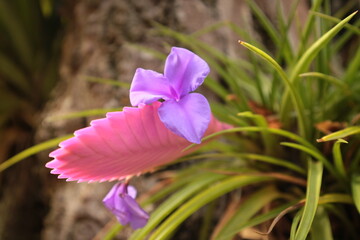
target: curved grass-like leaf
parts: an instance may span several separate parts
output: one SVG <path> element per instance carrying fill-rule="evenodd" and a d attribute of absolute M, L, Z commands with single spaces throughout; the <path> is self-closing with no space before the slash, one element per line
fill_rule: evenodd
<path fill-rule="evenodd" d="M 209 135 L 203 138 L 203 141 L 211 139 L 220 135 L 231 133 L 242 132 L 260 132 L 265 131 L 281 136 L 286 137 L 293 140 L 298 142 L 310 149 L 314 151 L 318 151 L 318 149 L 314 147 L 311 143 L 302 137 L 295 134 L 291 132 L 281 129 L 270 128 L 254 127 L 234 127 L 234 128 L 222 130 L 215 133 Z M 184 151 L 196 146 L 196 144 L 192 144 L 185 148 Z"/>
<path fill-rule="evenodd" d="M 74 112 L 66 114 L 60 115 L 51 116 L 51 117 L 47 119 L 47 121 L 51 121 L 64 120 L 76 118 L 87 117 L 99 115 L 104 115 L 109 112 L 114 111 L 120 111 L 123 109 L 121 108 L 102 109 L 104 108 L 100 109 L 93 109 L 81 111 Z"/>
<path fill-rule="evenodd" d="M 297 240 L 295 239 L 296 231 L 297 229 L 302 215 L 303 213 L 303 209 L 302 209 L 296 213 L 293 219 L 290 230 L 290 240 Z"/>
<path fill-rule="evenodd" d="M 167 239 L 180 224 L 188 217 L 200 208 L 208 203 L 221 196 L 237 188 L 248 185 L 264 181 L 271 179 L 270 177 L 258 176 L 245 175 L 241 175 L 228 178 L 211 187 L 206 189 L 202 192 L 197 195 L 192 199 L 184 204 L 165 221 L 151 236 L 149 240 L 155 240 Z"/>
<path fill-rule="evenodd" d="M 102 78 L 90 76 L 85 76 L 85 79 L 90 82 L 100 83 L 102 84 L 106 84 L 114 86 L 121 87 L 125 89 L 130 89 L 130 83 L 117 81 L 118 80 Z"/>
<path fill-rule="evenodd" d="M 241 41 L 239 41 L 240 44 L 252 51 L 264 59 L 274 68 L 279 75 L 283 81 L 289 92 L 291 97 L 291 99 L 295 107 L 296 111 L 298 115 L 298 120 L 299 130 L 301 134 L 301 136 L 306 138 L 307 136 L 307 121 L 305 117 L 305 115 L 303 103 L 300 97 L 298 92 L 295 89 L 292 82 L 290 80 L 280 65 L 269 55 L 260 49 L 248 43 Z"/>
<path fill-rule="evenodd" d="M 351 185 L 352 191 L 353 200 L 357 209 L 360 215 L 360 174 L 354 174 L 352 177 L 351 181 Z"/>
<path fill-rule="evenodd" d="M 0 164 L 0 172 L 17 163 L 24 159 L 40 152 L 51 148 L 54 147 L 60 143 L 60 142 L 65 140 L 71 137 L 71 135 L 68 135 L 64 136 L 52 139 L 33 146 L 19 153 L 7 160 Z"/>
<path fill-rule="evenodd" d="M 283 211 L 285 211 L 294 204 L 296 203 L 296 201 L 292 201 L 288 203 L 286 203 L 269 211 L 259 215 L 249 220 L 244 222 L 240 225 L 239 226 L 238 225 L 237 232 L 239 232 L 244 229 L 252 227 L 262 223 L 270 220 L 277 217 L 282 214 Z"/>
<path fill-rule="evenodd" d="M 309 159 L 309 169 L 307 189 L 305 206 L 304 207 L 303 213 L 296 232 L 295 237 L 296 240 L 305 240 L 310 230 L 317 208 L 319 200 L 322 178 L 323 170 L 323 166 L 322 162 L 315 162 Z"/>
<path fill-rule="evenodd" d="M 307 68 L 311 62 L 323 47 L 342 29 L 354 16 L 358 12 L 356 11 L 344 19 L 331 29 L 327 32 L 307 49 L 302 55 L 290 73 L 289 78 L 290 84 L 294 84 L 296 79 L 298 78 L 299 74 Z M 288 102 L 289 94 L 293 94 L 289 90 L 283 95 L 283 99 L 282 101 L 283 105 L 280 113 L 281 119 L 286 119 L 288 114 L 288 107 L 289 101 Z"/>
<path fill-rule="evenodd" d="M 194 150 L 188 151 L 181 151 L 190 143 L 183 138 L 176 135 L 166 128 L 160 120 L 158 116 L 158 109 L 162 103 L 157 102 L 152 105 L 144 105 L 137 108 L 126 108 L 121 112 L 112 112 L 108 113 L 106 118 L 97 120 L 91 122 L 91 126 L 74 132 L 75 136 L 59 144 L 60 148 L 49 154 L 55 159 L 45 165 L 46 167 L 54 169 L 50 173 L 59 174 L 59 178 L 65 178 L 69 181 L 108 181 L 119 180 L 146 172 L 155 170 L 155 168 L 172 161 Z M 212 117 L 206 135 L 228 127 Z"/>
<path fill-rule="evenodd" d="M 343 81 L 335 77 L 318 72 L 306 72 L 308 73 L 303 73 L 298 76 L 301 77 L 312 77 L 324 80 L 337 86 L 344 90 L 349 90 L 348 85 Z"/>
<path fill-rule="evenodd" d="M 352 126 L 354 127 L 349 127 L 342 130 L 337 131 L 327 135 L 319 139 L 317 139 L 317 142 L 324 142 L 333 140 L 337 140 L 338 139 L 347 137 L 351 135 L 359 134 L 360 132 L 360 127 L 358 126 Z"/>
<path fill-rule="evenodd" d="M 307 153 L 324 164 L 327 169 L 335 176 L 339 177 L 339 175 L 338 173 L 331 164 L 323 155 L 321 152 L 311 149 L 309 147 L 294 143 L 286 142 L 282 142 L 281 145 L 286 146 L 303 151 L 303 152 Z"/>
<path fill-rule="evenodd" d="M 341 175 L 342 177 L 346 178 L 346 172 L 343 161 L 341 153 L 340 144 L 343 143 L 348 143 L 348 142 L 342 139 L 338 139 L 335 143 L 333 147 L 333 153 L 334 163 L 337 170 Z"/>
<path fill-rule="evenodd" d="M 286 160 L 269 156 L 265 155 L 249 153 L 208 153 L 204 154 L 200 154 L 193 156 L 187 157 L 184 159 L 189 160 L 198 159 L 207 158 L 205 159 L 212 158 L 222 158 L 235 157 L 258 161 L 275 165 L 290 169 L 304 175 L 306 172 L 305 170 L 297 165 L 290 162 Z"/>
<path fill-rule="evenodd" d="M 323 206 L 319 206 L 314 219 L 313 224 L 311 228 L 311 239 L 320 239 L 333 240 L 332 232 L 331 229 L 331 225 L 328 214 Z"/>
<path fill-rule="evenodd" d="M 145 239 L 146 236 L 156 227 L 172 212 L 183 203 L 187 200 L 193 196 L 202 189 L 215 182 L 224 179 L 226 175 L 217 174 L 213 173 L 206 172 L 199 175 L 195 175 L 192 179 L 191 183 L 184 187 L 180 190 L 175 193 L 168 199 L 164 202 L 152 213 L 148 223 L 147 223 L 145 227 L 139 230 L 130 237 L 129 240 L 140 240 Z"/>
<path fill-rule="evenodd" d="M 258 191 L 250 196 L 241 204 L 232 217 L 223 227 L 220 231 L 214 238 L 215 240 L 233 239 L 233 236 L 238 232 L 238 228 L 245 223 L 262 208 L 269 203 L 280 196 L 280 195 L 273 186 L 269 186 L 262 189 Z"/>

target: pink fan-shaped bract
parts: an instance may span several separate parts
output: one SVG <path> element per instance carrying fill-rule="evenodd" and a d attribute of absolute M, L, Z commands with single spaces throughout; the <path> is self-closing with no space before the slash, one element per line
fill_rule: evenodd
<path fill-rule="evenodd" d="M 50 157 L 55 158 L 46 164 L 46 167 L 54 169 L 50 172 L 54 174 L 59 174 L 59 178 L 64 178 L 70 181 L 89 182 L 98 181 L 105 181 L 120 180 L 135 175 L 154 170 L 155 168 L 170 162 L 182 156 L 190 153 L 194 148 L 184 152 L 182 150 L 190 144 L 187 140 L 173 133 L 165 127 L 158 117 L 158 109 L 162 103 L 156 102 L 151 105 L 141 105 L 137 108 L 126 108 L 121 112 L 112 112 L 108 113 L 106 118 L 96 120 L 91 122 L 91 126 L 75 132 L 73 137 L 60 143 L 60 148 L 50 153 Z M 220 122 L 213 117 L 205 134 L 206 135 L 228 128 L 228 126 Z"/>

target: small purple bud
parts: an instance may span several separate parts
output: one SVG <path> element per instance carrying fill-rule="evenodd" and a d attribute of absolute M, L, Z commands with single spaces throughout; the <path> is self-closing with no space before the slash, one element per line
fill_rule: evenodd
<path fill-rule="evenodd" d="M 112 188 L 108 194 L 107 194 L 103 200 L 104 205 L 116 216 L 119 222 L 123 225 L 130 223 L 130 226 L 134 229 L 141 228 L 145 226 L 149 218 L 148 213 L 143 210 L 135 200 L 137 192 L 133 186 L 129 186 L 125 183 L 116 183 Z"/>

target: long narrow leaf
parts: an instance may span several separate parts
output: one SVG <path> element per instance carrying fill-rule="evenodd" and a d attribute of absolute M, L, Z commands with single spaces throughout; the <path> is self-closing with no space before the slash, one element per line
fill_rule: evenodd
<path fill-rule="evenodd" d="M 154 228 L 160 224 L 162 220 L 166 218 L 167 216 L 184 202 L 188 199 L 193 196 L 202 189 L 206 188 L 210 184 L 216 181 L 218 181 L 223 179 L 227 176 L 223 175 L 217 174 L 207 172 L 200 175 L 195 175 L 192 180 L 191 183 L 174 194 L 157 208 L 151 215 L 150 220 L 144 228 L 139 230 L 131 236 L 130 240 L 141 240 L 145 238 Z"/>
<path fill-rule="evenodd" d="M 351 186 L 353 199 L 356 207 L 360 215 L 360 174 L 354 174 L 351 179 Z"/>
<path fill-rule="evenodd" d="M 322 162 L 315 162 L 309 159 L 309 166 L 308 183 L 307 187 L 306 200 L 303 213 L 300 221 L 299 226 L 296 232 L 295 237 L 296 240 L 305 240 L 310 230 L 316 211 L 317 210 L 320 193 L 322 178 L 323 170 L 323 166 Z"/>
<path fill-rule="evenodd" d="M 262 208 L 276 198 L 280 196 L 280 195 L 272 186 L 261 189 L 250 196 L 243 202 L 241 204 L 234 214 L 232 218 L 224 225 L 222 229 L 215 238 L 217 240 L 232 239 L 233 235 L 234 235 L 238 232 L 238 228 L 246 222 Z"/>
<path fill-rule="evenodd" d="M 204 154 L 200 154 L 193 156 L 187 157 L 184 159 L 189 160 L 206 158 L 222 158 L 235 157 L 253 160 L 256 161 L 267 163 L 279 166 L 290 169 L 297 172 L 301 174 L 306 174 L 306 171 L 302 168 L 297 165 L 290 162 L 286 160 L 269 156 L 260 154 L 246 153 L 233 153 L 229 152 L 231 153 L 216 153 Z"/>
<path fill-rule="evenodd" d="M 281 145 L 286 146 L 297 149 L 309 154 L 316 159 L 324 164 L 327 169 L 334 175 L 338 177 L 339 177 L 339 175 L 329 161 L 318 151 L 314 150 L 302 145 L 294 143 L 286 142 L 282 142 Z"/>
<path fill-rule="evenodd" d="M 109 112 L 120 111 L 123 109 L 121 108 L 110 108 L 112 109 L 106 108 L 103 108 L 99 109 L 93 109 L 76 112 L 69 113 L 67 114 L 51 116 L 45 120 L 52 122 L 51 121 L 63 120 L 77 118 L 94 116 L 101 115 L 103 115 Z"/>
<path fill-rule="evenodd" d="M 339 23 L 326 33 L 308 48 L 296 64 L 290 73 L 289 79 L 290 83 L 294 84 L 300 73 L 306 69 L 314 58 L 325 45 L 344 27 L 346 23 L 348 23 L 357 12 L 353 13 Z M 284 103 L 281 113 L 281 119 L 286 119 L 287 112 L 288 108 L 288 102 L 289 94 L 293 94 L 289 90 L 285 92 L 282 102 Z"/>
<path fill-rule="evenodd" d="M 109 85 L 121 87 L 125 89 L 129 89 L 130 87 L 130 83 L 125 82 L 121 82 L 113 79 L 108 79 L 96 77 L 90 76 L 85 76 L 85 79 L 90 82 L 94 82 L 98 83 L 107 84 Z"/>
<path fill-rule="evenodd" d="M 251 184 L 260 182 L 272 179 L 268 177 L 252 176 L 240 175 L 242 176 L 235 176 L 220 182 L 212 187 L 208 188 L 183 205 L 164 222 L 152 235 L 149 240 L 160 240 L 165 239 L 187 218 L 196 211 L 208 203 L 221 196 L 237 188 Z"/>
<path fill-rule="evenodd" d="M 295 240 L 296 231 L 299 225 L 299 223 L 301 219 L 301 217 L 303 213 L 303 209 L 302 209 L 296 213 L 294 218 L 293 219 L 290 230 L 290 240 Z"/>
<path fill-rule="evenodd" d="M 205 141 L 223 134 L 241 132 L 256 132 L 267 131 L 274 134 L 289 138 L 313 150 L 318 151 L 313 145 L 303 138 L 295 134 L 285 130 L 281 129 L 268 128 L 252 127 L 236 127 L 238 128 L 233 128 L 225 130 L 219 131 L 215 133 L 209 135 L 202 139 Z M 197 145 L 193 144 L 184 149 L 183 151 L 185 151 Z"/>
<path fill-rule="evenodd" d="M 316 240 L 324 239 L 329 240 L 333 240 L 332 232 L 331 229 L 331 225 L 328 214 L 323 206 L 319 206 L 316 213 L 311 230 L 311 239 Z"/>
<path fill-rule="evenodd" d="M 27 158 L 35 154 L 48 149 L 52 148 L 56 146 L 61 142 L 73 136 L 74 135 L 68 135 L 64 136 L 49 140 L 33 146 L 17 154 L 4 162 L 0 164 L 0 172 L 4 170 L 18 162 Z"/>
<path fill-rule="evenodd" d="M 343 138 L 353 135 L 358 134 L 360 133 L 360 127 L 358 126 L 352 126 L 354 127 L 349 127 L 342 130 L 337 131 L 327 135 L 319 139 L 317 139 L 317 142 L 323 142 L 340 139 Z"/>
<path fill-rule="evenodd" d="M 344 90 L 349 90 L 348 87 L 348 85 L 343 81 L 342 81 L 339 79 L 332 76 L 328 75 L 318 72 L 306 72 L 308 73 L 303 73 L 298 76 L 303 77 L 313 77 L 317 78 L 322 79 L 331 83 L 343 89 Z"/>
<path fill-rule="evenodd" d="M 346 175 L 346 172 L 343 161 L 341 153 L 340 144 L 343 143 L 347 143 L 346 141 L 342 139 L 338 139 L 335 143 L 333 147 L 333 151 L 334 163 L 337 170 L 345 179 Z"/>
<path fill-rule="evenodd" d="M 298 123 L 300 134 L 302 137 L 307 138 L 307 121 L 305 117 L 305 115 L 303 103 L 298 93 L 295 89 L 292 83 L 289 79 L 284 71 L 278 63 L 269 55 L 263 51 L 256 47 L 248 43 L 242 42 L 244 41 L 239 41 L 239 43 L 260 56 L 275 69 L 280 76 L 287 88 L 291 96 L 291 99 L 295 107 L 296 111 L 298 115 Z"/>

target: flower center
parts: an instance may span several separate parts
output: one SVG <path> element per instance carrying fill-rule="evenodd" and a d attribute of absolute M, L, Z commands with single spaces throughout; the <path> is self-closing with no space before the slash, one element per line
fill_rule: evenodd
<path fill-rule="evenodd" d="M 177 91 L 171 86 L 170 87 L 170 92 L 172 97 L 177 101 L 179 101 L 181 97 L 179 95 Z"/>

